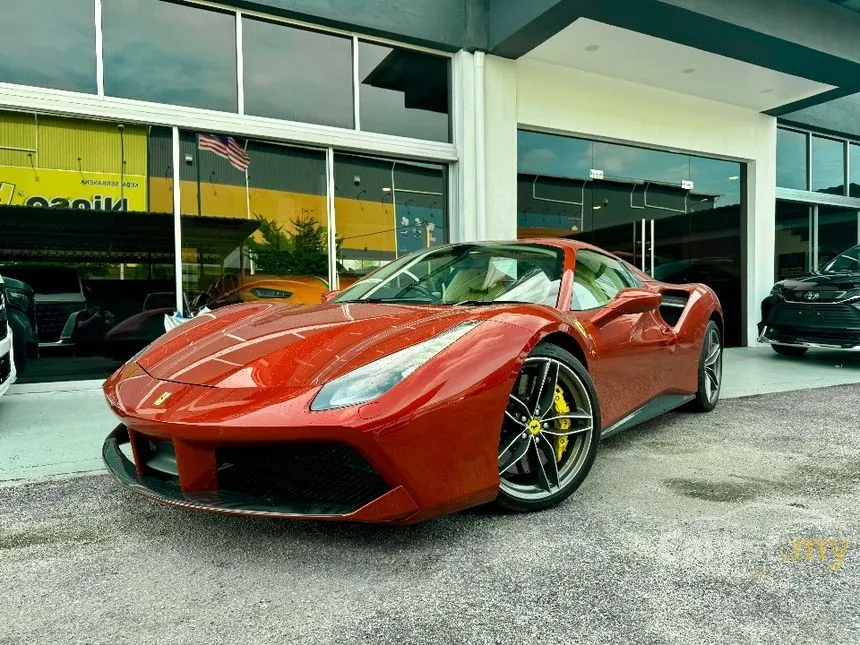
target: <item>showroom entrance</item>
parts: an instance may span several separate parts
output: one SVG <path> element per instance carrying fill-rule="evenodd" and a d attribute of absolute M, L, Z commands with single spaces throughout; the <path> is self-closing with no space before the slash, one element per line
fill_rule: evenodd
<path fill-rule="evenodd" d="M 518 237 L 566 236 L 592 243 L 618 255 L 656 279 L 674 283 L 702 282 L 710 286 L 718 295 L 725 311 L 726 345 L 735 346 L 743 344 L 743 296 L 742 245 L 743 167 L 740 163 L 552 135 L 523 131 L 519 133 Z"/>

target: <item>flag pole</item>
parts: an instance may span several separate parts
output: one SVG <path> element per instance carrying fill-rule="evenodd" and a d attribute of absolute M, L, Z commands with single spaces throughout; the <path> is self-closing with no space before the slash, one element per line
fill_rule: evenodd
<path fill-rule="evenodd" d="M 196 133 L 197 148 L 195 152 L 196 180 L 197 178 L 197 196 L 198 216 L 202 216 L 201 199 L 201 195 L 202 191 L 200 183 L 200 134 Z"/>

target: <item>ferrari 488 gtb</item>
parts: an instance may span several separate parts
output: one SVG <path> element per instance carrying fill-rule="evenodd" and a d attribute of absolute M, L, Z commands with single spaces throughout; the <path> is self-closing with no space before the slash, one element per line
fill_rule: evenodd
<path fill-rule="evenodd" d="M 662 284 L 599 249 L 570 240 L 456 244 L 403 256 L 316 306 L 261 301 L 230 306 L 194 318 L 156 341 L 114 374 L 103 386 L 110 406 L 122 423 L 106 439 L 103 452 L 107 466 L 125 485 L 158 500 L 185 507 L 244 514 L 400 523 L 415 522 L 492 501 L 514 511 L 542 510 L 564 500 L 584 481 L 594 461 L 600 439 L 684 404 L 700 411 L 711 411 L 719 399 L 722 371 L 722 313 L 716 296 L 707 286 Z"/>

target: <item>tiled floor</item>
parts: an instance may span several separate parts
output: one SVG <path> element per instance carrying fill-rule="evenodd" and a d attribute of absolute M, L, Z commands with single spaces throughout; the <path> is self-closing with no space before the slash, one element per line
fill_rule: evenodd
<path fill-rule="evenodd" d="M 101 446 L 104 438 L 117 422 L 108 410 L 98 380 L 77 383 L 23 384 L 14 386 L 8 394 L 0 398 L 0 481 L 34 478 L 102 469 Z M 835 385 L 860 383 L 860 354 L 813 351 L 800 358 L 778 356 L 769 347 L 726 349 L 724 361 L 723 398 L 730 398 Z"/>
<path fill-rule="evenodd" d="M 786 391 L 799 390 L 836 385 L 860 383 L 860 352 L 840 352 L 820 350 L 811 350 L 803 357 L 789 357 L 776 354 L 770 347 L 763 347 L 726 349 L 724 356 L 724 370 L 722 398 L 731 398 Z M 860 401 L 860 389 L 858 389 L 858 401 Z"/>

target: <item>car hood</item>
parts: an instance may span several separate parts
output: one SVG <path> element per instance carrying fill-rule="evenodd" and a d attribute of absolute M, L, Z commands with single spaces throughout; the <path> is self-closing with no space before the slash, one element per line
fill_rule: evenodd
<path fill-rule="evenodd" d="M 486 318 L 491 312 L 459 307 L 441 307 L 354 303 L 315 305 L 292 305 L 284 303 L 254 303 L 227 307 L 198 317 L 181 325 L 151 345 L 136 361 L 153 378 L 187 384 L 234 388 L 251 387 L 304 387 L 318 385 L 381 357 L 427 339 L 465 321 Z"/>
<path fill-rule="evenodd" d="M 860 272 L 838 272 L 830 273 L 816 272 L 803 276 L 783 280 L 780 284 L 784 290 L 793 291 L 806 291 L 810 290 L 829 291 L 850 291 L 860 289 Z"/>

